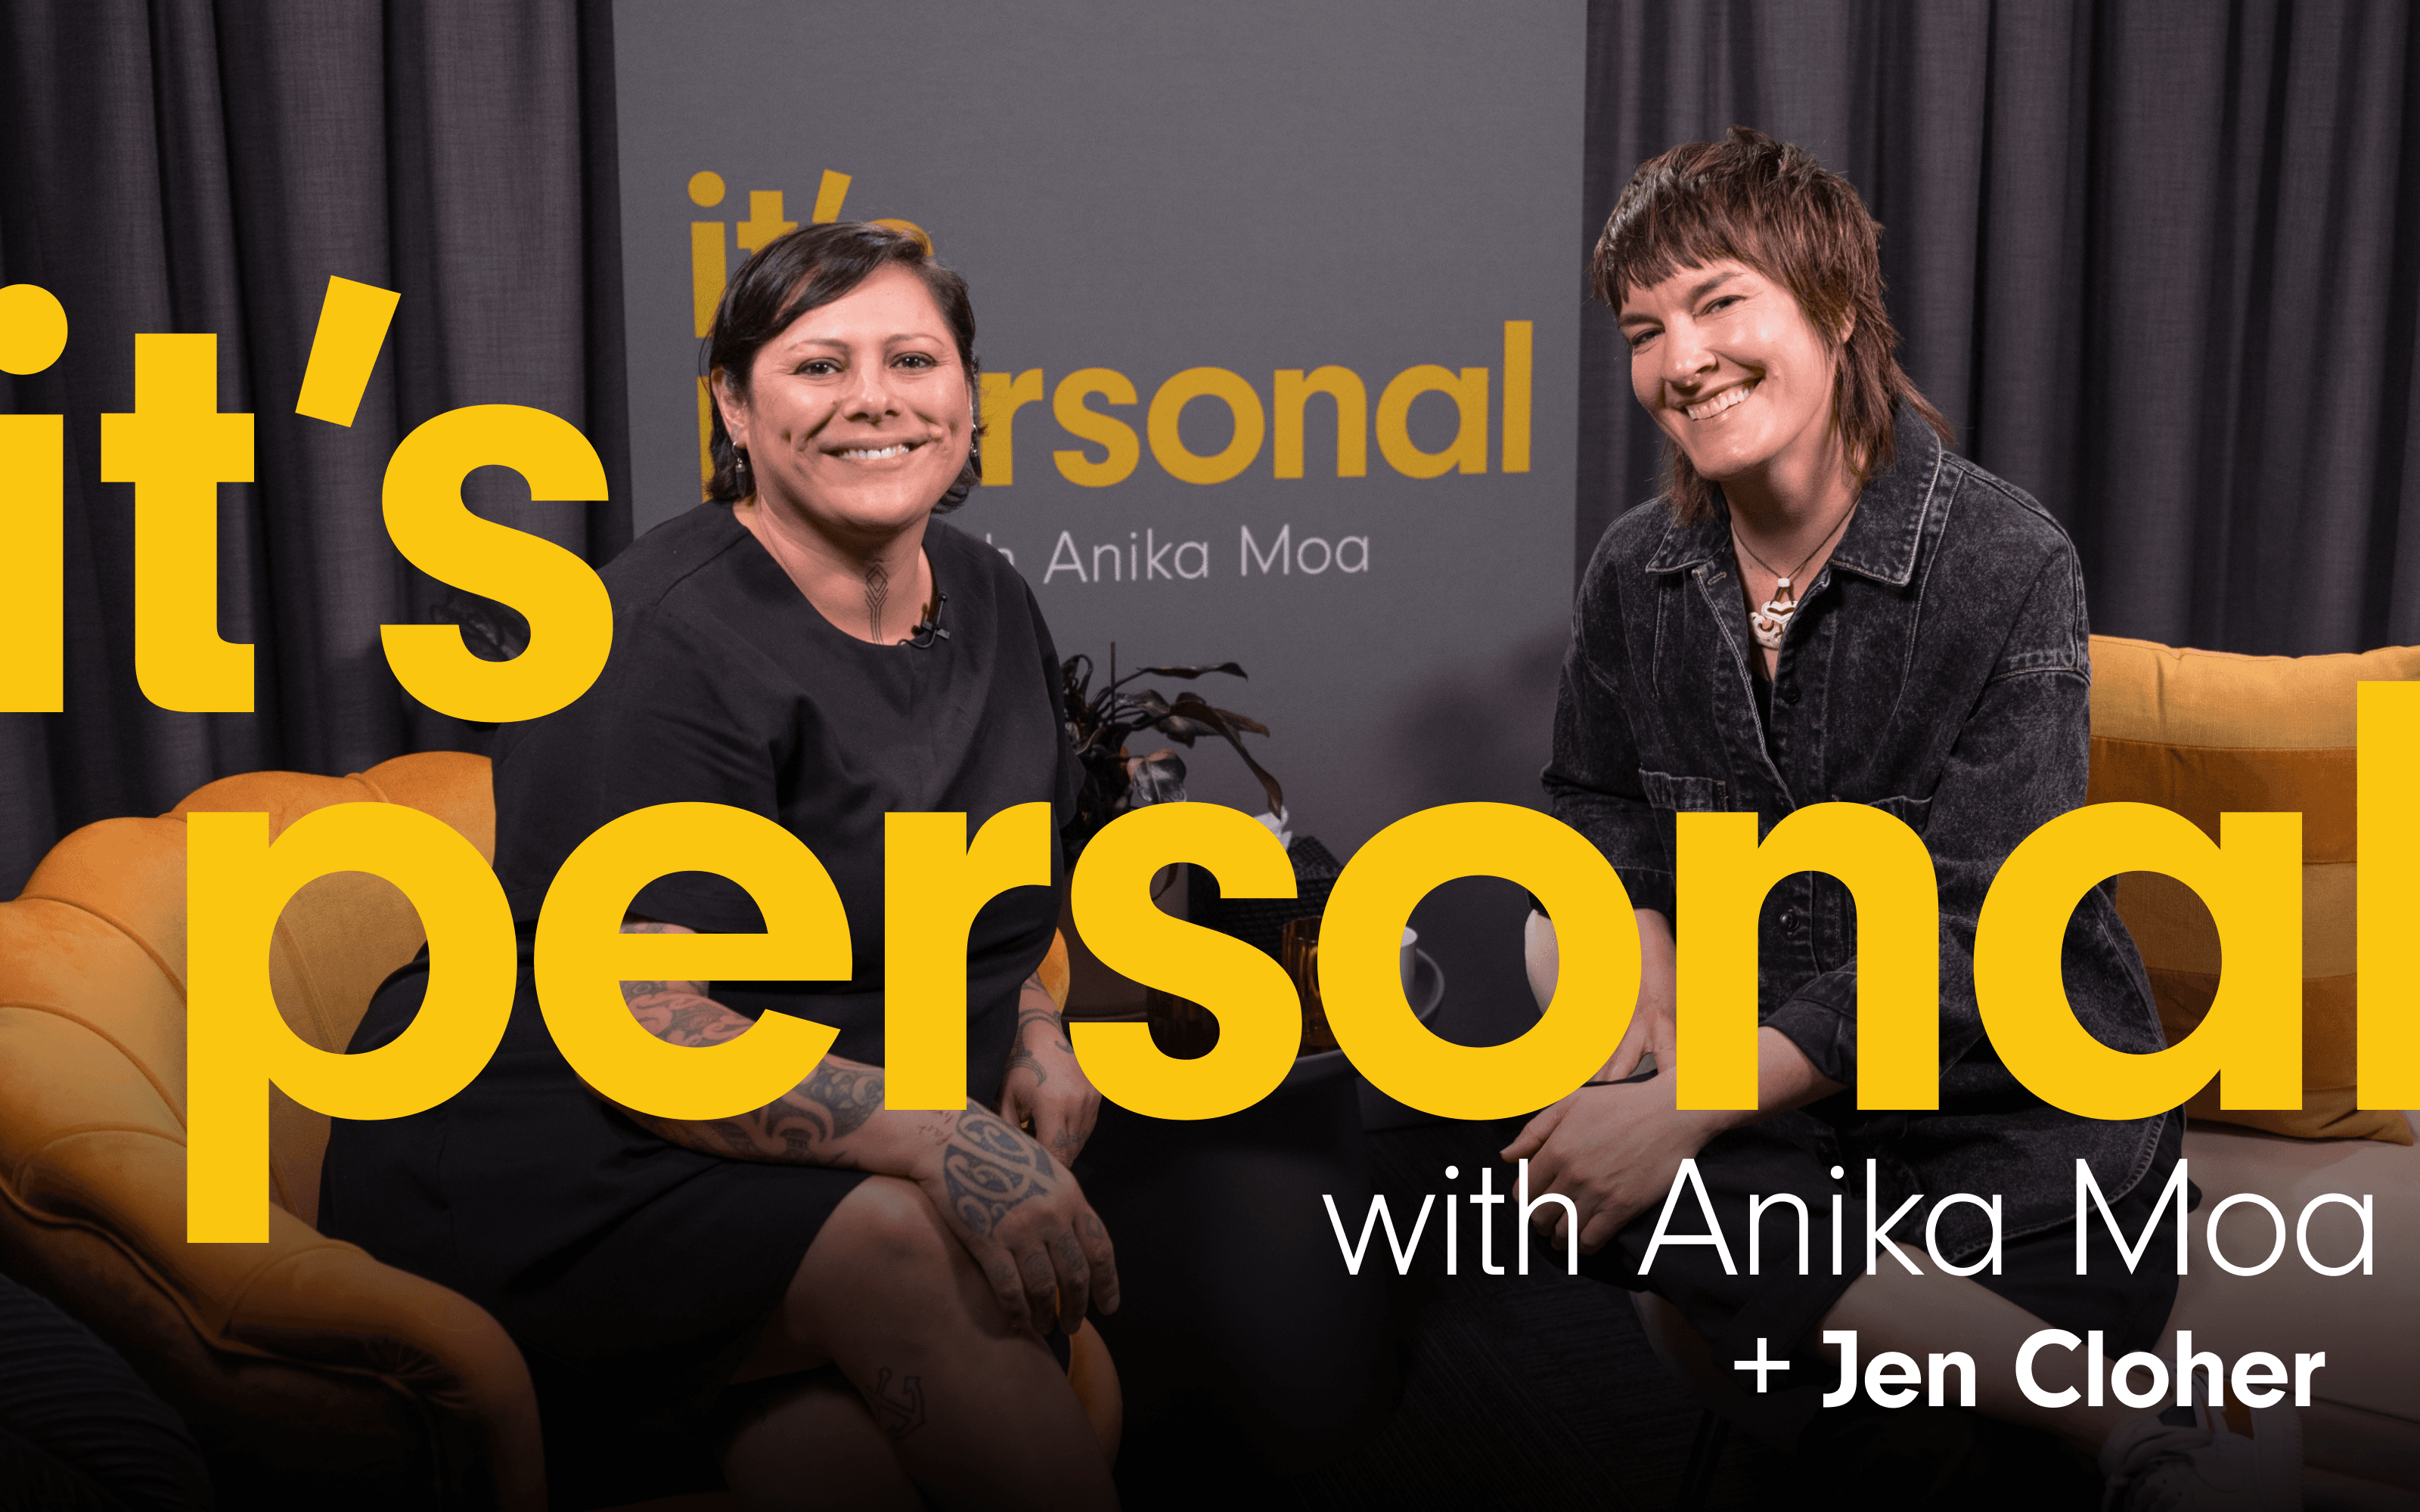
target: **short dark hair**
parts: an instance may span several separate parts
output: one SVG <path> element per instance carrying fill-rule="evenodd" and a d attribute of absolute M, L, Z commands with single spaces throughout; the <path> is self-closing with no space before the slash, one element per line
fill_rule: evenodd
<path fill-rule="evenodd" d="M 881 267 L 908 268 L 923 282 L 952 331 L 976 410 L 967 466 L 935 507 L 935 514 L 957 508 L 980 482 L 980 374 L 974 352 L 975 320 L 964 279 L 935 259 L 928 242 L 914 233 L 876 224 L 832 223 L 803 226 L 772 239 L 750 257 L 727 283 L 706 342 L 704 363 L 706 378 L 721 373 L 735 393 L 745 399 L 757 353 L 804 314 L 846 296 Z M 721 502 L 739 502 L 752 491 L 737 468 L 738 453 L 727 432 L 719 403 L 710 403 L 708 498 Z"/>
<path fill-rule="evenodd" d="M 1900 340 L 1884 305 L 1878 246 L 1881 228 L 1848 181 L 1801 148 L 1744 126 L 1733 126 L 1723 140 L 1678 145 L 1641 164 L 1623 192 L 1594 249 L 1590 273 L 1596 296 L 1617 312 L 1628 289 L 1657 285 L 1679 270 L 1721 259 L 1737 260 L 1788 288 L 1837 360 L 1832 422 L 1860 487 L 1895 459 L 1894 405 L 1904 403 L 1950 445 L 1952 428 L 1901 370 L 1895 354 Z M 1664 442 L 1666 499 L 1676 518 L 1691 523 L 1712 514 L 1714 489 L 1668 436 Z M 1837 332 L 1854 321 L 1845 344 Z"/>

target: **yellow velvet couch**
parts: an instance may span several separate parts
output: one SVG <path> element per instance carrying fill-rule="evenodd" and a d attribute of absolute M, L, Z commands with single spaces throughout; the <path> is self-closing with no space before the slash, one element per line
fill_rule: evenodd
<path fill-rule="evenodd" d="M 272 1235 L 266 1244 L 189 1244 L 184 1241 L 185 813 L 265 810 L 273 831 L 328 803 L 372 800 L 406 804 L 440 817 L 492 856 L 492 805 L 486 760 L 454 752 L 401 757 L 346 779 L 265 771 L 211 782 L 163 817 L 106 820 L 69 835 L 42 862 L 17 901 L 0 904 L 0 1267 L 78 1316 L 118 1350 L 196 1431 L 226 1506 L 495 1507 L 535 1511 L 547 1504 L 536 1407 L 522 1357 L 494 1319 L 468 1300 L 313 1228 L 329 1119 L 272 1094 Z M 318 880 L 289 904 L 276 930 L 271 972 L 278 1005 L 296 1032 L 329 1051 L 343 1051 L 377 984 L 417 951 L 425 936 L 403 896 L 377 878 L 349 872 Z M 1071 1376 L 1105 1444 L 1114 1453 L 1120 1396 L 1106 1350 L 1089 1327 L 1078 1337 Z M 1056 949 L 1044 974 L 1064 996 L 1064 952 Z"/>

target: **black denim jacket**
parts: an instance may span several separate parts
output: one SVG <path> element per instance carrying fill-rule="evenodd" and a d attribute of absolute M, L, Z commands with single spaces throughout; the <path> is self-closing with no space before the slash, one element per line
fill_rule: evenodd
<path fill-rule="evenodd" d="M 2009 1239 L 2072 1218 L 2075 1157 L 2085 1157 L 2112 1202 L 2148 1171 L 2164 1120 L 2092 1121 L 2049 1107 L 2016 1082 L 1984 1036 L 1971 979 L 1975 925 L 1988 887 L 2010 850 L 2042 823 L 2084 803 L 2087 777 L 2089 663 L 2080 564 L 2064 532 L 2030 497 L 1943 448 L 1929 427 L 1901 411 L 1895 464 L 1869 484 L 1826 566 L 1807 585 L 1780 652 L 1767 723 L 1759 717 L 1749 658 L 1756 654 L 1724 512 L 1695 527 L 1673 524 L 1660 500 L 1627 512 L 1603 536 L 1578 592 L 1545 784 L 1556 815 L 1592 841 L 1614 864 L 1635 905 L 1674 914 L 1674 812 L 1756 811 L 1761 837 L 1798 806 L 1840 799 L 1880 806 L 1922 835 L 1936 866 L 1940 913 L 1941 1100 L 1938 1113 L 1858 1114 L 1851 1092 L 1819 1105 L 1803 1124 L 1850 1161 L 1873 1156 L 1893 1206 L 1907 1195 L 2004 1194 Z M 1833 1080 L 1856 1085 L 1855 933 L 1847 888 L 1826 874 L 1787 877 L 1764 901 L 1759 933 L 1760 1013 Z M 2078 905 L 2066 938 L 2065 980 L 2078 1020 L 2106 1045 L 2144 1053 L 2164 1043 L 2145 973 L 2104 882 Z M 1962 1204 L 1943 1215 L 1944 1250 L 1977 1251 L 1988 1236 L 1978 1211 Z"/>

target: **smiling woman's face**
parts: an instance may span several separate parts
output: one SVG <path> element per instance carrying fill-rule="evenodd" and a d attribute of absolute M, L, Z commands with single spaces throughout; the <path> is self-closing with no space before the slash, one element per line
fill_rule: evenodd
<path fill-rule="evenodd" d="M 1835 444 L 1830 433 L 1837 357 L 1788 288 L 1740 263 L 1726 259 L 1679 270 L 1652 287 L 1627 291 L 1618 317 L 1630 347 L 1634 393 L 1701 476 L 1717 483 L 1758 475 L 1780 484 L 1815 477 L 1830 457 Z"/>
<path fill-rule="evenodd" d="M 759 501 L 792 511 L 844 539 L 892 534 L 927 516 L 961 474 L 972 437 L 971 388 L 950 327 L 922 279 L 906 267 L 889 266 L 875 271 L 848 294 L 804 314 L 756 353 L 744 399 L 719 383 L 719 402 L 734 442 L 746 450 Z"/>

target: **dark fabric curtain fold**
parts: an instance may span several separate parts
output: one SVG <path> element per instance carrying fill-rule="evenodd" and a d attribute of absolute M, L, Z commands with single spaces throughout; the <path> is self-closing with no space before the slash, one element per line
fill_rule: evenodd
<path fill-rule="evenodd" d="M 1591 0 L 1585 244 L 1591 244 L 1635 167 L 1664 147 L 1745 123 L 1806 147 L 1854 182 L 1884 226 L 1883 258 L 1908 372 L 1958 426 L 1961 451 L 2037 496 L 2074 535 L 2086 565 L 2095 629 L 2242 653 L 2311 654 L 2420 640 L 2420 480 L 2406 460 L 2420 424 L 2412 377 L 2420 307 L 2420 107 L 2411 92 L 2420 32 L 2399 0 L 2074 0 L 1673 4 Z M 1607 311 L 1585 315 L 1578 535 L 1582 561 L 1610 519 L 1654 492 L 1657 434 L 1630 396 L 1627 357 Z"/>
<path fill-rule="evenodd" d="M 342 772 L 413 748 L 478 746 L 485 737 L 405 698 L 385 669 L 377 626 L 457 614 L 460 596 L 402 563 L 379 523 L 378 484 L 396 440 L 441 410 L 482 401 L 535 405 L 572 420 L 599 448 L 616 496 L 609 504 L 533 504 L 514 475 L 485 469 L 469 485 L 473 506 L 602 563 L 628 538 L 609 7 L 554 0 L 507 7 L 407 0 L 327 6 L 39 1 L 0 9 L 0 278 L 50 287 L 70 317 L 68 353 L 47 373 L 0 379 L 0 406 L 67 415 L 68 711 L 0 717 L 0 897 L 11 894 L 56 836 L 93 818 L 160 810 L 210 777 L 264 766 Z M 2079 542 L 2097 629 L 2230 650 L 2300 654 L 2419 640 L 2420 472 L 2406 460 L 2420 423 L 2412 358 L 2420 331 L 2420 25 L 2393 0 L 1937 0 L 1933 3 L 1591 0 L 1584 248 L 1637 162 L 1741 121 L 1805 145 L 1856 183 L 1885 225 L 1884 258 L 1910 372 L 1959 426 L 1962 451 L 2041 498 Z M 257 645 L 255 715 L 171 715 L 146 702 L 132 678 L 132 487 L 99 483 L 99 415 L 131 409 L 135 332 L 217 332 L 224 409 L 257 414 L 257 482 L 222 487 L 222 633 Z M 1629 396 L 1626 358 L 1606 311 L 1584 315 L 1578 548 L 1653 487 L 1656 437 Z M 360 420 L 345 431 L 291 412 L 329 274 L 396 287 L 404 298 Z"/>
<path fill-rule="evenodd" d="M 63 359 L 41 375 L 0 378 L 0 407 L 67 415 L 67 710 L 59 715 L 0 715 L 0 893 L 10 897 L 58 835 L 102 816 L 160 811 L 211 778 L 261 767 L 344 773 L 414 748 L 483 748 L 486 732 L 436 714 L 405 696 L 385 667 L 378 626 L 459 614 L 462 595 L 410 568 L 384 535 L 379 489 L 393 447 L 420 422 L 464 404 L 512 403 L 548 409 L 581 427 L 607 463 L 611 501 L 534 504 L 517 474 L 483 468 L 465 490 L 480 513 L 602 563 L 629 539 L 609 7 L 551 0 L 509 6 L 427 3 L 297 5 L 62 0 L 0 8 L 0 277 L 48 287 L 65 305 L 71 333 Z M 133 408 L 133 335 L 157 332 L 217 333 L 221 409 L 256 413 L 256 483 L 222 486 L 219 576 L 221 634 L 256 644 L 253 714 L 169 714 L 143 699 L 132 668 L 133 488 L 100 481 L 100 415 Z M 402 300 L 358 420 L 347 430 L 293 412 L 330 275 L 397 289 Z"/>

